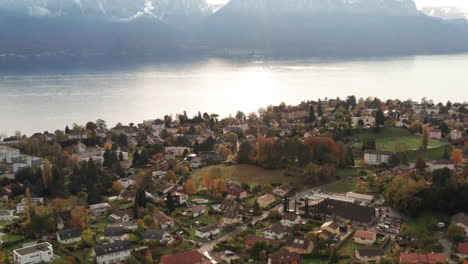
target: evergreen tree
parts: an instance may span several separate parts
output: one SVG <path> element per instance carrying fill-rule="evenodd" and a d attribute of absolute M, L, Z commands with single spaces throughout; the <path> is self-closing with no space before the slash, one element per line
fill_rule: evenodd
<path fill-rule="evenodd" d="M 354 167 L 355 165 L 355 163 L 353 151 L 351 146 L 348 146 L 346 150 L 345 163 L 346 166 L 350 167 Z"/>
<path fill-rule="evenodd" d="M 52 172 L 52 180 L 51 187 L 50 191 L 53 197 L 64 197 L 68 194 L 68 190 L 65 183 L 65 178 L 61 170 L 56 166 L 54 166 Z"/>
<path fill-rule="evenodd" d="M 307 197 L 305 200 L 304 216 L 305 218 L 309 218 L 310 215 L 309 202 Z"/>
<path fill-rule="evenodd" d="M 321 100 L 319 100 L 317 108 L 317 114 L 320 118 L 321 117 L 323 116 L 323 112 L 322 107 Z"/>
<path fill-rule="evenodd" d="M 172 192 L 168 192 L 166 200 L 166 206 L 169 212 L 173 212 L 175 209 L 174 200 L 172 194 Z"/>
<path fill-rule="evenodd" d="M 69 188 L 71 194 L 75 195 L 80 192 L 82 191 L 83 185 L 83 181 L 80 169 L 77 165 L 74 165 L 73 168 L 72 173 L 70 177 L 70 181 Z"/>
<path fill-rule="evenodd" d="M 119 155 L 119 159 L 121 162 L 124 161 L 124 157 L 122 151 L 120 151 Z"/>
<path fill-rule="evenodd" d="M 237 160 L 239 164 L 246 164 L 250 163 L 251 158 L 250 160 L 251 155 L 253 155 L 253 150 L 252 146 L 247 142 L 245 141 L 240 144 L 239 149 L 237 155 Z"/>
<path fill-rule="evenodd" d="M 312 123 L 316 121 L 315 110 L 313 104 L 311 104 L 309 110 L 309 122 Z"/>
<path fill-rule="evenodd" d="M 375 119 L 377 128 L 379 126 L 383 126 L 385 121 L 385 119 L 383 111 L 380 109 L 379 109 L 376 114 L 376 118 Z"/>
<path fill-rule="evenodd" d="M 429 137 L 428 129 L 426 128 L 423 129 L 422 147 L 423 150 L 427 150 L 428 145 Z"/>
<path fill-rule="evenodd" d="M 289 210 L 289 199 L 288 197 L 284 197 L 283 202 L 283 210 L 284 212 L 288 212 Z"/>

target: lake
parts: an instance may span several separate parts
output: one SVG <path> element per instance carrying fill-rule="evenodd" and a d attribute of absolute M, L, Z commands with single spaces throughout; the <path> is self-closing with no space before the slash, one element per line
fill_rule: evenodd
<path fill-rule="evenodd" d="M 240 110 L 248 113 L 269 105 L 282 103 L 295 104 L 308 99 L 344 97 L 351 95 L 362 97 L 374 96 L 385 99 L 392 98 L 419 100 L 424 97 L 437 101 L 468 101 L 468 54 L 338 60 L 334 59 L 313 59 L 297 61 L 287 61 L 207 59 L 186 62 L 133 64 L 92 67 L 88 66 L 78 66 L 59 68 L 40 67 L 10 70 L 0 70 L 0 133 L 12 135 L 17 129 L 30 136 L 33 132 L 53 131 L 74 123 L 85 124 L 88 120 L 104 119 L 112 126 L 119 122 L 124 124 L 162 117 L 166 114 L 181 113 L 185 110 L 191 115 L 201 111 L 226 116 Z"/>

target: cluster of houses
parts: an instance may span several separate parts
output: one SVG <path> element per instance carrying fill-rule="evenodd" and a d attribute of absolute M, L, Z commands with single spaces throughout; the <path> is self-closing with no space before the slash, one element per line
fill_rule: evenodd
<path fill-rule="evenodd" d="M 5 145 L 0 145 L 0 175 L 5 174 L 4 176 L 9 175 L 11 176 L 8 178 L 14 178 L 14 174 L 20 170 L 29 167 L 41 167 L 44 161 L 42 158 L 24 155 L 21 154 L 19 149 L 12 148 Z"/>

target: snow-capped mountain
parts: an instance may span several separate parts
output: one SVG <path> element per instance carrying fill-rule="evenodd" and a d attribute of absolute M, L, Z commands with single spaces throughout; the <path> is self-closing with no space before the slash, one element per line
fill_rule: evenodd
<path fill-rule="evenodd" d="M 436 17 L 444 19 L 464 19 L 468 18 L 468 13 L 456 7 L 424 7 L 421 11 L 430 16 Z"/>
<path fill-rule="evenodd" d="M 190 21 L 202 18 L 209 15 L 213 12 L 210 5 L 207 4 L 206 0 L 20 0 L 4 0 L 5 2 L 0 6 L 0 10 L 11 11 L 37 17 L 78 16 L 92 17 L 110 20 L 117 20 L 126 21 L 134 19 L 144 15 L 156 18 L 167 23 L 180 23 L 184 21 Z"/>
<path fill-rule="evenodd" d="M 412 15 L 419 15 L 420 13 L 417 9 L 414 1 L 410 0 L 232 0 L 219 11 L 227 10 L 235 12 L 237 11 L 248 12 L 260 12 L 266 14 L 291 13 L 308 14 L 340 13 L 371 14 L 376 15 L 380 14 L 399 15 L 405 16 Z"/>

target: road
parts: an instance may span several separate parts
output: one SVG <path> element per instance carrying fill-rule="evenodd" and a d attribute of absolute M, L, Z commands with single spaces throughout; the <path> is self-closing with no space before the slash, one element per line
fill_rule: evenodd
<path fill-rule="evenodd" d="M 444 237 L 439 240 L 439 241 L 442 245 L 444 249 L 444 254 L 445 252 L 447 262 L 451 264 L 456 264 L 456 262 L 451 259 L 451 254 L 452 242 L 446 238 Z"/>

